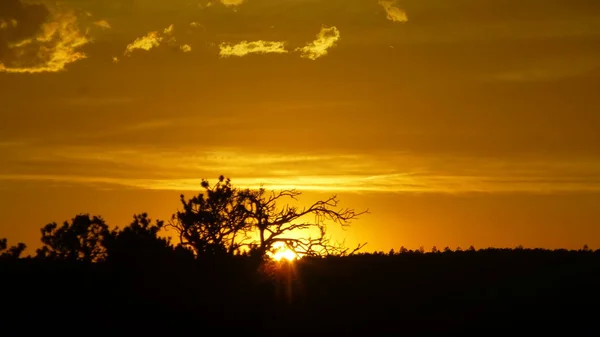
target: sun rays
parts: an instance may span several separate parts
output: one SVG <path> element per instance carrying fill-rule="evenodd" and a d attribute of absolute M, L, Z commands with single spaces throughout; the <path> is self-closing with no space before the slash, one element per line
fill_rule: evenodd
<path fill-rule="evenodd" d="M 283 242 L 279 242 L 274 244 L 273 251 L 268 254 L 274 260 L 280 262 L 287 261 L 292 262 L 302 257 L 294 251 L 290 249 Z"/>

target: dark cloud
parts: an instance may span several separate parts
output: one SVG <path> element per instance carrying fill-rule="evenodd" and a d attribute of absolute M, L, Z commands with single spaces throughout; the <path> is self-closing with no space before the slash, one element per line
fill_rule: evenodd
<path fill-rule="evenodd" d="M 43 24 L 49 20 L 50 13 L 47 7 L 42 4 L 27 4 L 23 3 L 19 0 L 2 0 L 0 3 L 0 63 L 12 63 L 17 56 L 10 47 L 27 39 L 35 37 L 41 30 Z"/>
<path fill-rule="evenodd" d="M 23 73 L 55 72 L 63 70 L 67 64 L 86 58 L 85 54 L 76 50 L 89 42 L 87 36 L 79 31 L 78 18 L 73 11 L 56 8 L 52 9 L 43 4 L 30 4 L 15 0 L 4 0 L 0 5 L 0 46 L 0 72 Z"/>

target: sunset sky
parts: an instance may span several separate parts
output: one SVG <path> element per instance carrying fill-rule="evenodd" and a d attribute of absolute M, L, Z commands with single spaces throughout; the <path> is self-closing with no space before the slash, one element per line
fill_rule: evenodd
<path fill-rule="evenodd" d="M 231 178 L 235 186 L 295 187 L 304 192 L 301 201 L 308 202 L 337 193 L 343 207 L 371 210 L 347 231 L 334 233 L 348 242 L 367 241 L 367 251 L 425 247 L 527 247 L 563 248 L 600 247 L 600 0 L 291 0 L 80 0 L 46 1 L 0 0 L 0 236 L 35 247 L 39 241 L 39 228 L 51 221 L 62 222 L 79 213 L 100 214 L 112 225 L 126 226 L 134 213 L 147 211 L 152 217 L 166 219 L 178 208 L 178 194 L 193 195 L 203 177 L 214 181 L 221 173 Z"/>

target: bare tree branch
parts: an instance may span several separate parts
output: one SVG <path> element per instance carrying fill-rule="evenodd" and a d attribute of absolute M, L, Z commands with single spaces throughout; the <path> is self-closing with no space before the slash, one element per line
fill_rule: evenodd
<path fill-rule="evenodd" d="M 283 190 L 279 192 L 271 192 L 267 197 L 263 188 L 253 193 L 249 193 L 250 205 L 249 212 L 254 219 L 260 235 L 260 247 L 265 252 L 271 250 L 276 242 L 283 242 L 287 248 L 301 255 L 311 256 L 320 255 L 339 255 L 346 254 L 347 250 L 340 245 L 332 245 L 325 235 L 328 220 L 345 228 L 350 226 L 352 220 L 357 219 L 360 215 L 368 213 L 368 210 L 361 212 L 357 212 L 353 209 L 335 209 L 338 205 L 339 201 L 336 194 L 325 200 L 317 201 L 310 206 L 299 209 L 293 206 L 285 205 L 281 209 L 277 209 L 277 202 L 286 197 L 296 200 L 302 193 L 295 190 Z M 317 228 L 321 234 L 316 238 L 296 239 L 284 237 L 293 232 L 304 231 Z M 314 216 L 314 221 L 296 222 L 309 215 Z M 358 249 L 363 248 L 360 244 Z"/>
<path fill-rule="evenodd" d="M 278 204 L 286 199 L 297 200 L 302 193 L 294 189 L 267 192 L 263 187 L 256 190 L 247 189 L 243 190 L 232 187 L 230 180 L 220 176 L 218 183 L 211 187 L 206 180 L 202 180 L 203 193 L 187 201 L 181 195 L 182 210 L 174 214 L 169 225 L 177 231 L 182 245 L 193 248 L 197 254 L 211 251 L 232 254 L 239 251 L 244 247 L 255 247 L 262 256 L 272 250 L 275 243 L 282 242 L 290 249 L 302 256 L 343 255 L 349 251 L 340 244 L 332 244 L 325 234 L 328 225 L 336 224 L 344 228 L 350 227 L 351 222 L 369 211 L 358 212 L 349 208 L 338 208 L 339 201 L 336 195 L 324 200 L 317 201 L 308 207 L 300 208 L 285 203 L 281 208 Z M 298 236 L 293 234 L 314 230 L 320 232 L 316 238 L 288 238 Z M 258 233 L 258 238 L 251 239 L 250 233 Z M 306 218 L 313 215 L 313 221 Z"/>

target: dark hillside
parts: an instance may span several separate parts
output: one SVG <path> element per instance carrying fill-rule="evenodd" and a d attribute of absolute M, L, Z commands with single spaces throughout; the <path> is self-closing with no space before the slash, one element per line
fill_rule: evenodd
<path fill-rule="evenodd" d="M 3 326 L 16 328 L 24 335 L 35 332 L 68 334 L 72 332 L 109 333 L 113 335 L 141 335 L 145 334 L 196 335 L 230 332 L 266 335 L 372 335 L 387 334 L 412 336 L 419 335 L 457 333 L 489 334 L 495 331 L 544 333 L 561 330 L 570 333 L 593 331 L 598 314 L 600 263 L 600 252 L 531 250 L 490 249 L 477 251 L 433 253 L 370 254 L 314 259 L 303 259 L 290 264 L 272 262 L 257 268 L 254 260 L 246 256 L 203 262 L 174 256 L 159 263 L 126 267 L 106 262 L 93 264 L 40 260 L 31 258 L 6 260 L 0 263 L 3 294 Z"/>

